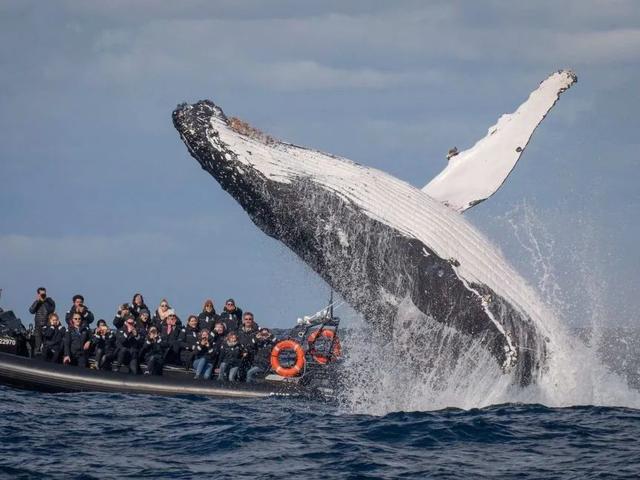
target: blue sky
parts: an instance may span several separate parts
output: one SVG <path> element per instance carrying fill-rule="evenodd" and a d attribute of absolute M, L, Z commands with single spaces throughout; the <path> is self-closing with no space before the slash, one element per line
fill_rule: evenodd
<path fill-rule="evenodd" d="M 0 288 L 4 289 L 2 306 L 14 308 L 23 318 L 37 286 L 45 284 L 63 311 L 69 307 L 73 293 L 81 292 L 98 317 L 112 318 L 117 305 L 141 290 L 153 308 L 165 295 L 182 315 L 199 311 L 203 300 L 211 296 L 218 306 L 230 295 L 266 325 L 286 326 L 300 315 L 321 308 L 328 288 L 286 249 L 260 232 L 235 202 L 190 157 L 171 125 L 171 112 L 177 103 L 208 98 L 275 137 L 335 153 L 386 171 L 420 187 L 443 168 L 449 147 L 469 148 L 502 113 L 513 111 L 548 74 L 560 68 L 573 68 L 580 78 L 542 124 L 506 185 L 491 199 L 465 214 L 491 238 L 534 285 L 542 279 L 528 252 L 515 239 L 509 220 L 523 224 L 523 201 L 536 216 L 535 229 L 547 248 L 570 320 L 582 322 L 592 309 L 612 323 L 628 323 L 638 319 L 640 211 L 639 160 L 640 9 L 634 1 L 498 2 L 322 2 L 315 5 L 292 1 L 187 1 L 33 2 L 21 0 L 0 2 Z"/>

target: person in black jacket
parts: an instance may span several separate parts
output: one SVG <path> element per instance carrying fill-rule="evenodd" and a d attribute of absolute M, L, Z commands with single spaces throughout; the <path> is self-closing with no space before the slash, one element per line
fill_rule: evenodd
<path fill-rule="evenodd" d="M 271 356 L 272 350 L 277 341 L 269 329 L 265 328 L 261 328 L 254 338 L 254 353 L 252 363 L 246 375 L 246 381 L 249 383 L 255 382 L 257 376 L 262 376 L 271 370 Z"/>
<path fill-rule="evenodd" d="M 66 364 L 76 365 L 80 367 L 88 367 L 88 351 L 90 347 L 90 332 L 83 324 L 81 313 L 74 313 L 71 318 L 72 325 L 67 331 L 64 340 L 64 356 L 63 363 Z"/>
<path fill-rule="evenodd" d="M 118 369 L 121 364 L 127 364 L 129 369 L 129 373 L 137 374 L 139 370 L 139 352 L 141 344 L 141 338 L 135 328 L 135 320 L 132 314 L 125 321 L 123 329 L 119 330 L 116 334 L 117 363 Z"/>
<path fill-rule="evenodd" d="M 163 328 L 170 313 L 173 313 L 175 316 L 175 311 L 171 308 L 167 300 L 163 298 L 155 312 L 155 314 L 152 319 L 152 323 L 159 331 Z"/>
<path fill-rule="evenodd" d="M 220 317 L 216 313 L 213 301 L 211 299 L 207 299 L 204 303 L 202 312 L 198 316 L 200 330 L 206 329 L 211 332 L 218 321 Z"/>
<path fill-rule="evenodd" d="M 71 327 L 72 325 L 72 318 L 75 313 L 80 313 L 82 320 L 82 326 L 88 327 L 92 324 L 94 320 L 94 316 L 92 312 L 88 309 L 84 303 L 84 297 L 78 294 L 73 296 L 73 304 L 71 308 L 66 315 L 66 321 L 68 326 Z"/>
<path fill-rule="evenodd" d="M 193 360 L 195 355 L 196 347 L 198 343 L 198 318 L 194 315 L 189 315 L 187 322 L 187 326 L 181 330 L 179 339 L 180 351 L 180 359 L 183 366 L 187 369 L 192 368 Z"/>
<path fill-rule="evenodd" d="M 37 290 L 36 298 L 29 309 L 29 313 L 34 314 L 34 325 L 35 347 L 35 351 L 38 352 L 42 349 L 42 328 L 48 325 L 48 318 L 50 314 L 55 312 L 55 304 L 54 300 L 47 296 L 46 288 L 40 286 Z"/>
<path fill-rule="evenodd" d="M 213 351 L 211 357 L 213 367 L 214 371 L 219 365 L 219 356 L 221 349 L 222 344 L 225 340 L 227 333 L 225 329 L 225 324 L 221 322 L 217 322 L 214 327 L 213 331 L 210 332 L 211 339 L 213 346 Z"/>
<path fill-rule="evenodd" d="M 198 342 L 194 354 L 193 367 L 195 371 L 195 379 L 202 378 L 206 380 L 209 380 L 213 371 L 213 358 L 215 351 L 215 346 L 213 336 L 211 336 L 208 329 L 202 329 L 198 335 Z"/>
<path fill-rule="evenodd" d="M 156 327 L 152 326 L 149 330 L 146 338 L 140 351 L 140 359 L 146 363 L 147 367 L 146 374 L 157 375 L 162 375 L 164 363 L 165 352 L 167 347 L 160 336 Z"/>
<path fill-rule="evenodd" d="M 255 336 L 259 329 L 254 320 L 254 315 L 250 312 L 245 312 L 242 321 L 242 325 L 237 332 L 238 340 L 241 346 L 247 354 L 243 359 L 239 373 L 239 379 L 244 379 L 253 359 L 255 343 Z"/>
<path fill-rule="evenodd" d="M 227 332 L 236 332 L 240 328 L 242 316 L 242 309 L 238 308 L 235 303 L 234 299 L 230 298 L 225 302 L 225 306 L 220 316 L 220 320 L 224 322 Z"/>
<path fill-rule="evenodd" d="M 218 379 L 221 381 L 229 380 L 230 381 L 238 381 L 238 375 L 243 359 L 247 354 L 239 343 L 235 332 L 231 332 L 226 336 L 226 340 L 222 344 L 220 352 L 220 366 Z"/>
<path fill-rule="evenodd" d="M 142 338 L 146 338 L 148 332 L 152 325 L 150 318 L 150 312 L 145 309 L 141 310 L 136 318 L 136 328 L 138 332 Z"/>
<path fill-rule="evenodd" d="M 116 329 L 122 329 L 124 325 L 125 319 L 131 315 L 132 315 L 130 305 L 126 303 L 120 305 L 115 316 L 113 320 L 113 324 Z"/>
<path fill-rule="evenodd" d="M 48 325 L 44 326 L 42 330 L 42 358 L 46 361 L 55 363 L 59 363 L 64 349 L 64 340 L 66 333 L 66 329 L 60 324 L 59 317 L 55 312 L 48 315 Z"/>
<path fill-rule="evenodd" d="M 109 369 L 116 355 L 116 345 L 114 332 L 109 329 L 105 320 L 101 319 L 97 322 L 97 326 L 91 338 L 91 342 L 94 350 L 96 369 Z"/>
<path fill-rule="evenodd" d="M 137 320 L 142 310 L 149 312 L 149 308 L 145 305 L 144 299 L 141 293 L 135 293 L 130 304 L 131 308 L 131 312 Z"/>
<path fill-rule="evenodd" d="M 158 329 L 161 337 L 165 345 L 165 363 L 169 363 L 177 365 L 180 364 L 180 359 L 179 355 L 180 349 L 180 345 L 179 341 L 181 329 L 177 324 L 177 316 L 174 310 L 169 310 L 163 325 Z"/>

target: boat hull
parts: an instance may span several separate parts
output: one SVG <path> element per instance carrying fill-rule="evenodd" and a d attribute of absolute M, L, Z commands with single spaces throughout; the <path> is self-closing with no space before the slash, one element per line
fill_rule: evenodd
<path fill-rule="evenodd" d="M 0 352 L 0 384 L 22 389 L 53 393 L 68 392 L 94 392 L 174 396 L 179 395 L 195 395 L 222 398 L 260 398 L 276 396 L 297 397 L 305 396 L 310 397 L 313 393 L 292 382 L 272 382 L 266 381 L 253 384 L 225 382 L 213 380 L 197 380 L 186 378 L 188 374 L 180 375 L 155 376 L 147 375 L 132 375 L 115 372 L 102 371 L 48 363 L 38 359 L 33 359 Z"/>

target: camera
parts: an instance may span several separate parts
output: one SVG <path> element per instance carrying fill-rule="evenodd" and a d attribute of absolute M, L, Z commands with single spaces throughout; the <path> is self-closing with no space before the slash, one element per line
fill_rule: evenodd
<path fill-rule="evenodd" d="M 45 300 L 47 296 L 46 292 L 41 292 L 40 295 L 39 295 L 42 300 Z"/>

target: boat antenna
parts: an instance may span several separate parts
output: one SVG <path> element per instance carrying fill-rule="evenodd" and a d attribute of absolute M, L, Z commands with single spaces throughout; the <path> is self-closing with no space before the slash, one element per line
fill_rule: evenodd
<path fill-rule="evenodd" d="M 334 305 L 333 296 L 333 290 L 331 287 L 330 291 L 329 308 L 329 318 L 333 319 L 334 315 L 333 309 Z"/>

